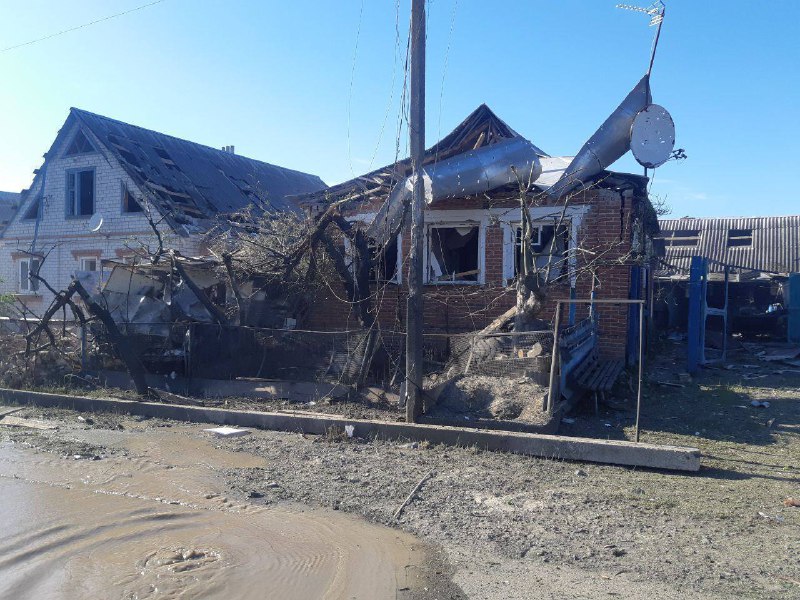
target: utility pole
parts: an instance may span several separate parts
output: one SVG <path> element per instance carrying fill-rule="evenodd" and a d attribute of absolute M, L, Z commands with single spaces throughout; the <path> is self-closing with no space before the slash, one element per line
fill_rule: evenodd
<path fill-rule="evenodd" d="M 413 180 L 411 215 L 411 243 L 407 309 L 406 366 L 406 422 L 415 422 L 422 410 L 423 346 L 423 265 L 424 237 L 424 184 L 422 173 L 425 145 L 425 0 L 412 0 L 411 18 L 410 73 L 410 120 L 409 127 L 411 160 Z"/>

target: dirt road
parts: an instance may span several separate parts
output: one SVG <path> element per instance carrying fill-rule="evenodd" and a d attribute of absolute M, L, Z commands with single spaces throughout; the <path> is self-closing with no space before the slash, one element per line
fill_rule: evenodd
<path fill-rule="evenodd" d="M 418 481 L 433 471 L 395 525 L 434 547 L 437 560 L 428 597 L 505 599 L 524 598 L 795 598 L 800 596 L 800 508 L 783 506 L 786 497 L 800 498 L 800 378 L 790 373 L 774 374 L 775 365 L 759 364 L 757 368 L 708 370 L 678 388 L 649 384 L 645 391 L 642 441 L 698 446 L 703 452 L 703 467 L 698 474 L 679 474 L 591 464 L 580 464 L 438 446 L 261 431 L 237 439 L 210 439 L 200 426 L 108 415 L 84 415 L 93 421 L 80 421 L 74 411 L 25 409 L 17 415 L 40 418 L 59 427 L 53 430 L 26 430 L 0 426 L 0 440 L 74 462 L 73 454 L 100 456 L 98 463 L 111 460 L 203 461 L 203 452 L 179 452 L 153 457 L 166 443 L 137 442 L 155 435 L 210 444 L 245 462 L 213 467 L 223 483 L 226 497 L 236 505 L 273 508 L 295 503 L 362 516 L 385 525 Z M 598 417 L 588 411 L 562 426 L 562 433 L 621 439 L 632 435 L 632 411 L 604 409 Z M 665 352 L 650 368 L 649 379 L 678 382 L 676 359 Z M 129 439 L 122 445 L 103 438 L 111 433 Z M 753 408 L 751 400 L 769 400 L 769 408 Z"/>

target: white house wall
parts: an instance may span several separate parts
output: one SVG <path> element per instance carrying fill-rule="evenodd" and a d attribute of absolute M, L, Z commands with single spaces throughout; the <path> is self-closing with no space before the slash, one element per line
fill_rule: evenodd
<path fill-rule="evenodd" d="M 143 244 L 153 249 L 157 248 L 157 240 L 143 213 L 122 213 L 123 183 L 140 199 L 141 192 L 115 159 L 90 132 L 84 130 L 91 141 L 100 151 L 68 157 L 62 156 L 78 128 L 76 123 L 69 131 L 62 132 L 21 207 L 0 238 L 0 293 L 15 294 L 34 312 L 41 314 L 51 302 L 52 296 L 42 285 L 36 293 L 19 294 L 19 260 L 32 249 L 36 224 L 36 220 L 25 220 L 24 216 L 31 204 L 41 197 L 43 206 L 33 251 L 38 254 L 48 254 L 40 273 L 57 291 L 68 286 L 75 272 L 79 270 L 81 257 L 97 258 L 99 267 L 101 259 L 119 259 Z M 66 217 L 66 171 L 92 167 L 95 171 L 94 211 L 103 215 L 103 225 L 96 234 L 89 229 L 89 217 Z M 165 225 L 160 225 L 166 248 L 174 248 L 187 255 L 197 255 L 201 252 L 199 236 L 182 237 L 175 234 Z M 45 188 L 41 194 L 42 181 Z"/>

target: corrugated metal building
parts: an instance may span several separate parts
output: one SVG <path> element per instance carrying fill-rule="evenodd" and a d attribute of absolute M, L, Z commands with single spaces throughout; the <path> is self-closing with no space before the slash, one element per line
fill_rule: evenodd
<path fill-rule="evenodd" d="M 664 268 L 656 275 L 663 278 L 687 279 L 691 256 L 701 256 L 709 258 L 709 272 L 722 272 L 724 264 L 731 267 L 734 274 L 746 278 L 749 272 L 760 272 L 766 275 L 783 275 L 800 271 L 800 216 L 772 217 L 683 218 L 659 221 L 661 233 L 657 242 L 664 245 Z"/>

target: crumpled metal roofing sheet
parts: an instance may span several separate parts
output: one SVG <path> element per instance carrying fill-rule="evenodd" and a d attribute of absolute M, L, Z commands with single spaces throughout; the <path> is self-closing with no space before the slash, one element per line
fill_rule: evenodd
<path fill-rule="evenodd" d="M 709 270 L 713 272 L 722 272 L 723 265 L 770 273 L 800 272 L 800 216 L 774 217 L 687 218 L 660 220 L 661 236 L 668 240 L 673 232 L 691 232 L 698 230 L 698 241 L 696 246 L 676 246 L 666 245 L 664 259 L 667 264 L 677 266 L 681 271 L 688 272 L 692 255 L 703 256 L 710 259 Z M 732 230 L 752 230 L 752 241 L 750 245 L 729 245 L 729 237 Z"/>

